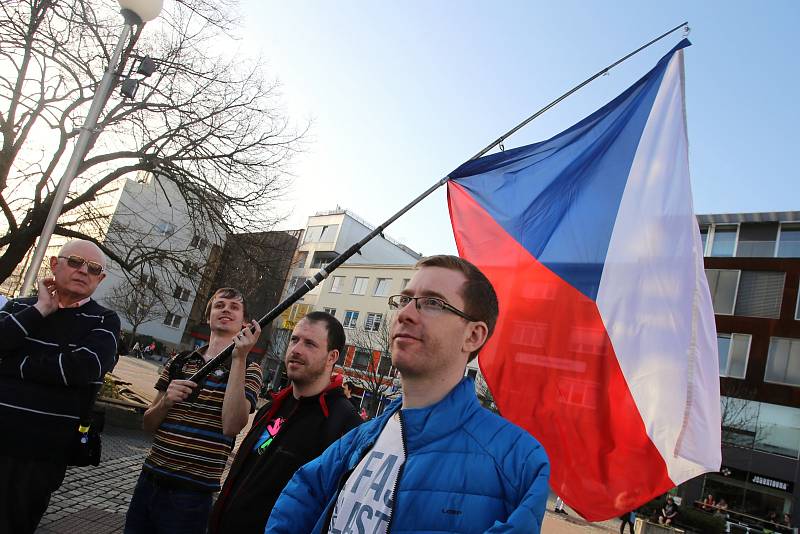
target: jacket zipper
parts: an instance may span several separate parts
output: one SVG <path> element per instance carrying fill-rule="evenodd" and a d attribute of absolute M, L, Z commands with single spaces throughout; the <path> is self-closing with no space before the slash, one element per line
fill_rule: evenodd
<path fill-rule="evenodd" d="M 395 516 L 394 512 L 398 505 L 398 498 L 397 491 L 407 460 L 407 450 L 406 439 L 403 422 L 402 410 L 398 410 L 397 412 L 400 427 L 401 439 L 403 451 L 403 462 L 399 468 L 392 492 L 392 506 L 389 513 L 389 520 L 386 526 L 385 534 L 389 534 L 391 526 Z"/>

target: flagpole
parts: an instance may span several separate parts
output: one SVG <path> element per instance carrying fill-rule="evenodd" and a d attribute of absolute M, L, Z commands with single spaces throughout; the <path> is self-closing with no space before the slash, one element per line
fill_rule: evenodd
<path fill-rule="evenodd" d="M 375 237 L 382 234 L 387 227 L 448 181 L 452 172 L 438 181 L 376 228 L 359 241 L 340 254 L 271 310 L 257 322 L 263 328 L 329 276 L 332 272 L 360 250 L 364 246 Z M 483 156 L 526 125 L 595 79 L 605 74 L 611 69 L 667 36 L 682 28 L 688 29 L 688 22 L 684 22 L 657 37 L 609 65 L 571 89 L 512 128 L 469 159 L 456 169 Z M 188 379 L 198 384 L 231 356 L 235 344 L 231 343 L 228 347 L 206 363 Z M 194 391 L 193 396 L 199 393 L 199 388 Z"/>

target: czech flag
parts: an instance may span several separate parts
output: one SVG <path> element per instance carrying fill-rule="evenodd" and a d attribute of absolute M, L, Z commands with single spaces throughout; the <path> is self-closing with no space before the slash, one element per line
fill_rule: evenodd
<path fill-rule="evenodd" d="M 501 307 L 495 334 L 480 354 L 479 364 L 502 415 L 529 431 L 543 444 L 551 460 L 551 488 L 587 520 L 597 521 L 619 516 L 702 472 L 718 471 L 721 463 L 719 377 L 714 315 L 704 270 L 700 235 L 694 213 L 690 184 L 684 100 L 684 40 L 633 86 L 597 112 L 547 141 L 487 156 L 465 164 L 450 175 L 447 198 L 459 254 L 477 265 L 494 284 Z"/>

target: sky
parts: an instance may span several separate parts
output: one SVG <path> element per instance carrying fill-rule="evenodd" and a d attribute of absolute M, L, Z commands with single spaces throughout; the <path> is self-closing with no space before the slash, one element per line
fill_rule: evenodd
<path fill-rule="evenodd" d="M 800 210 L 794 157 L 800 148 L 798 90 L 800 1 L 747 2 L 433 1 L 304 1 L 242 0 L 238 53 L 262 57 L 268 76 L 279 80 L 284 111 L 297 126 L 312 122 L 302 153 L 294 159 L 292 188 L 280 209 L 288 215 L 281 228 L 302 228 L 312 213 L 344 206 L 376 226 L 518 122 L 607 65 L 682 22 L 689 21 L 691 46 L 686 52 L 686 98 L 695 212 L 706 213 Z M 548 139 L 613 99 L 647 71 L 683 37 L 679 30 L 601 77 L 508 139 L 506 149 Z M 423 254 L 456 253 L 443 187 L 388 228 L 387 233 Z"/>

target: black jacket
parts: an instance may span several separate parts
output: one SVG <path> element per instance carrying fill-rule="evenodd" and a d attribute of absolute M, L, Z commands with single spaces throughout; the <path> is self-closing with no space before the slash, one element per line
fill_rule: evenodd
<path fill-rule="evenodd" d="M 104 375 L 113 369 L 117 361 L 117 346 L 120 333 L 120 321 L 116 313 L 103 307 L 93 300 L 75 308 L 59 309 L 44 318 L 34 306 L 37 298 L 10 299 L 0 311 L 0 424 L 6 431 L 0 443 L 0 455 L 19 458 L 37 458 L 66 463 L 68 450 L 75 437 L 81 413 L 93 399 L 96 392 L 103 383 Z"/>
<path fill-rule="evenodd" d="M 243 534 L 252 533 L 262 534 L 273 506 L 283 489 L 297 469 L 320 455 L 330 444 L 361 423 L 361 419 L 341 388 L 342 377 L 337 375 L 328 388 L 317 396 L 299 399 L 278 433 L 262 456 L 255 455 L 253 449 L 267 424 L 274 418 L 283 403 L 292 393 L 291 386 L 281 391 L 256 414 L 253 425 L 241 444 L 213 510 L 209 524 L 209 534 L 221 534 L 230 533 Z M 247 471 L 243 469 L 248 463 L 250 467 Z"/>

